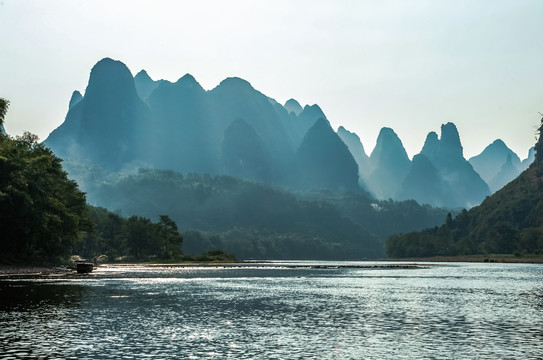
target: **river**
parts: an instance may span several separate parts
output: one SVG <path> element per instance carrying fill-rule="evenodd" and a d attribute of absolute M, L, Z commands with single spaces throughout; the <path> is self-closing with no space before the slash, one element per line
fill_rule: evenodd
<path fill-rule="evenodd" d="M 63 359 L 415 359 L 541 359 L 543 355 L 543 265 L 530 264 L 460 263 L 425 263 L 413 268 L 387 268 L 388 263 L 350 262 L 272 262 L 234 267 L 107 267 L 87 275 L 53 277 L 0 279 L 0 359 L 34 358 Z"/>

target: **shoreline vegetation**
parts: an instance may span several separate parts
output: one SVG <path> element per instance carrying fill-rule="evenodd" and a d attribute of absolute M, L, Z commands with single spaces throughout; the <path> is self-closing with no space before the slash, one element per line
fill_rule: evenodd
<path fill-rule="evenodd" d="M 430 263 L 468 262 L 477 263 L 526 263 L 543 264 L 543 255 L 528 255 L 518 256 L 506 254 L 490 255 L 442 256 L 423 258 L 365 260 L 360 262 L 369 264 L 353 265 L 341 265 L 341 260 L 334 264 L 318 264 L 310 265 L 277 263 L 277 266 L 289 268 L 327 269 L 340 268 L 381 269 L 414 269 L 421 268 Z M 97 272 L 114 268 L 147 268 L 151 269 L 166 268 L 171 269 L 180 268 L 203 267 L 241 268 L 251 266 L 273 266 L 274 262 L 263 260 L 248 260 L 246 261 L 218 262 L 210 262 L 188 261 L 173 263 L 148 262 L 136 263 L 108 263 L 100 264 L 95 268 Z M 78 275 L 75 271 L 67 267 L 53 266 L 0 265 L 0 278 L 36 276 L 59 277 L 66 275 Z"/>
<path fill-rule="evenodd" d="M 408 261 L 415 262 L 472 262 L 477 263 L 481 262 L 490 263 L 530 263 L 543 264 L 543 254 L 528 254 L 524 255 L 504 254 L 492 254 L 488 255 L 471 255 L 449 256 L 416 257 L 402 258 L 398 258 L 383 260 L 381 261 L 391 261 L 404 262 Z"/>

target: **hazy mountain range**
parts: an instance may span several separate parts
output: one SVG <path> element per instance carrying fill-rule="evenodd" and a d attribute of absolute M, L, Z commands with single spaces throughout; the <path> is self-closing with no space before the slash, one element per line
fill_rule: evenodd
<path fill-rule="evenodd" d="M 432 227 L 419 232 L 404 233 L 391 236 L 386 244 L 387 254 L 392 257 L 415 257 L 483 254 L 514 254 L 518 257 L 527 254 L 541 254 L 543 246 L 543 160 L 540 155 L 543 148 L 543 140 L 540 136 L 535 146 L 534 160 L 525 171 L 491 196 L 487 198 L 479 205 L 469 210 L 463 210 L 455 217 L 448 215 L 444 224 L 440 227 Z M 523 164 L 499 140 L 492 144 L 480 155 L 472 160 L 485 171 L 485 175 L 495 180 L 497 174 L 512 175 Z M 488 164 L 483 165 L 482 158 L 497 157 L 498 152 L 507 157 L 506 161 L 501 167 L 496 164 L 492 167 Z M 541 119 L 540 134 L 543 129 L 543 119 Z M 500 162 L 503 157 L 498 157 Z"/>
<path fill-rule="evenodd" d="M 498 139 L 484 149 L 482 153 L 469 159 L 470 163 L 473 167 L 488 184 L 492 194 L 514 179 L 523 171 L 527 169 L 534 160 L 535 156 L 534 148 L 529 149 L 528 157 L 522 161 L 519 158 L 512 150 L 510 150 L 502 140 Z"/>
<path fill-rule="evenodd" d="M 342 127 L 334 131 L 322 110 L 316 105 L 302 107 L 294 98 L 282 105 L 253 88 L 246 80 L 228 77 L 212 90 L 206 91 L 189 73 L 176 81 L 152 80 L 143 69 L 134 77 L 122 62 L 106 58 L 94 65 L 85 94 L 73 93 L 65 121 L 44 141 L 57 155 L 67 160 L 90 163 L 110 171 L 140 168 L 168 169 L 186 174 L 193 173 L 222 174 L 293 190 L 366 191 L 378 199 L 414 199 L 421 203 L 444 207 L 472 207 L 516 177 L 533 161 L 533 151 L 524 162 L 500 140 L 496 140 L 479 155 L 468 160 L 464 158 L 459 134 L 453 123 L 442 125 L 440 136 L 430 131 L 420 153 L 409 159 L 401 141 L 391 128 L 382 128 L 375 147 L 368 157 L 358 136 Z"/>

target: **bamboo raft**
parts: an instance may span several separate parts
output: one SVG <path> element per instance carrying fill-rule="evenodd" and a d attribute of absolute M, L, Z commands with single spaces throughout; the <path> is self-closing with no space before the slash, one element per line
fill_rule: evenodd
<path fill-rule="evenodd" d="M 92 272 L 94 267 L 93 263 L 83 262 L 81 262 L 76 264 L 76 269 L 77 273 L 82 273 L 84 274 Z"/>

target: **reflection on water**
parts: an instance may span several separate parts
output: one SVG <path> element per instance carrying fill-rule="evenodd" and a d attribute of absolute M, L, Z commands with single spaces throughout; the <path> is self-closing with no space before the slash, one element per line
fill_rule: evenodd
<path fill-rule="evenodd" d="M 82 285 L 72 284 L 61 284 L 51 283 L 49 284 L 37 282 L 23 281 L 0 281 L 0 310 L 5 311 L 30 311 L 34 309 L 41 310 L 48 307 L 69 306 L 77 306 L 80 302 L 86 287 Z"/>
<path fill-rule="evenodd" d="M 102 273 L 60 280 L 0 281 L 0 358 L 22 358 L 26 356 L 56 358 L 145 358 L 320 359 L 509 358 L 539 358 L 543 352 L 543 265 L 483 264 L 438 265 L 416 269 L 339 269 L 283 268 L 278 266 L 235 268 L 194 268 L 190 269 L 158 268 L 110 269 Z"/>
<path fill-rule="evenodd" d="M 42 339 L 42 333 L 49 331 L 53 332 L 67 320 L 62 309 L 72 308 L 74 311 L 79 305 L 87 288 L 82 285 L 33 282 L 29 281 L 0 281 L 0 359 L 32 358 L 48 358 L 55 353 L 55 348 L 65 341 L 59 338 Z"/>

